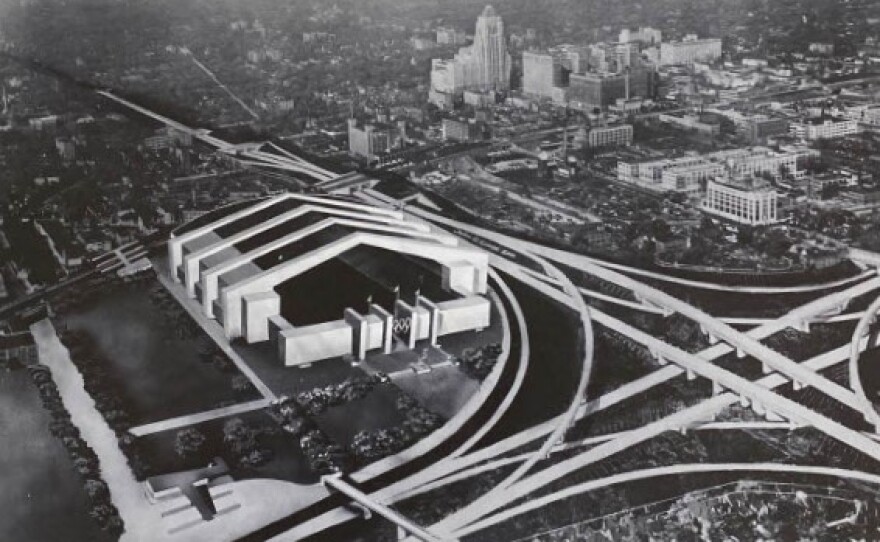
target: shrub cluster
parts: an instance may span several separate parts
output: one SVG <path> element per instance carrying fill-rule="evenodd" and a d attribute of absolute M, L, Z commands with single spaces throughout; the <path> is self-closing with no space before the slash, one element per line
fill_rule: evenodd
<path fill-rule="evenodd" d="M 81 436 L 78 428 L 72 422 L 69 414 L 62 401 L 56 385 L 48 368 L 42 364 L 27 368 L 31 378 L 37 388 L 44 408 L 50 415 L 49 429 L 52 435 L 61 441 L 81 478 L 84 490 L 88 496 L 91 507 L 89 513 L 102 529 L 117 538 L 124 532 L 124 525 L 116 507 L 112 504 L 108 487 L 102 478 L 97 455 Z"/>

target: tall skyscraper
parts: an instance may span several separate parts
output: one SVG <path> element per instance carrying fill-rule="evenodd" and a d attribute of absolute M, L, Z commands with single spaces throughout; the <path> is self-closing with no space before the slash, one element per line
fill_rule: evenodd
<path fill-rule="evenodd" d="M 511 58 L 508 52 L 504 35 L 504 26 L 501 17 L 497 15 L 493 7 L 489 4 L 477 20 L 472 53 L 475 80 L 472 82 L 475 87 L 487 90 L 492 89 L 509 89 Z"/>
<path fill-rule="evenodd" d="M 452 60 L 435 59 L 432 64 L 431 87 L 432 97 L 436 97 L 461 94 L 465 90 L 485 91 L 492 90 L 507 90 L 510 86 L 511 57 L 507 50 L 503 21 L 491 6 L 487 6 L 477 20 L 473 45 L 461 48 Z"/>

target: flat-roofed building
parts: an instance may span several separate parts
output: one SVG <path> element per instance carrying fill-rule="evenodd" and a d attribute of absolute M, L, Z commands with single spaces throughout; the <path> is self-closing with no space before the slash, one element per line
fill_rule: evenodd
<path fill-rule="evenodd" d="M 721 130 L 720 122 L 707 116 L 689 115 L 661 114 L 657 118 L 662 122 L 686 130 L 693 130 L 707 135 L 714 136 L 719 135 Z"/>
<path fill-rule="evenodd" d="M 796 137 L 809 141 L 823 139 L 828 139 L 847 136 L 855 134 L 861 131 L 858 120 L 844 118 L 842 117 L 829 117 L 815 117 L 793 122 L 790 125 L 790 133 Z"/>
<path fill-rule="evenodd" d="M 457 238 L 407 218 L 399 211 L 366 205 L 344 197 L 286 194 L 257 200 L 235 211 L 201 217 L 199 221 L 177 230 L 168 241 L 169 273 L 185 290 L 205 318 L 218 320 L 228 340 L 240 338 L 250 344 L 270 341 L 286 366 L 298 365 L 340 356 L 363 359 L 366 351 L 379 348 L 388 354 L 395 336 L 412 348 L 416 341 L 428 340 L 435 345 L 438 336 L 488 327 L 491 304 L 486 297 L 488 285 L 488 255 L 480 249 L 461 246 Z"/>
<path fill-rule="evenodd" d="M 372 160 L 390 151 L 400 137 L 399 127 L 382 124 L 366 123 L 360 126 L 355 119 L 349 119 L 349 150 L 352 155 Z"/>
<path fill-rule="evenodd" d="M 777 152 L 765 147 L 753 147 L 721 151 L 700 155 L 692 155 L 671 159 L 650 160 L 639 162 L 631 162 L 619 161 L 618 166 L 618 180 L 634 184 L 657 191 L 672 191 L 696 194 L 702 190 L 702 184 L 718 176 L 727 175 L 739 178 L 771 176 L 778 181 L 786 174 L 800 180 L 804 174 L 799 162 L 809 156 L 815 156 L 815 152 L 798 148 Z"/>
<path fill-rule="evenodd" d="M 659 45 L 662 41 L 662 31 L 649 27 L 640 27 L 636 29 L 625 28 L 621 30 L 618 41 L 621 43 L 627 43 L 636 42 L 646 46 L 652 46 Z"/>
<path fill-rule="evenodd" d="M 462 67 L 453 60 L 449 59 L 432 59 L 431 82 L 431 89 L 435 91 L 450 94 L 454 94 L 462 90 L 464 86 Z"/>
<path fill-rule="evenodd" d="M 738 126 L 751 143 L 758 143 L 766 141 L 768 138 L 783 135 L 789 133 L 789 120 L 782 118 L 772 118 L 762 115 L 752 115 L 746 119 L 744 123 Z"/>
<path fill-rule="evenodd" d="M 591 128 L 587 135 L 587 143 L 590 148 L 596 148 L 612 146 L 630 145 L 633 140 L 633 126 L 628 124 L 612 126 Z"/>
<path fill-rule="evenodd" d="M 739 181 L 733 181 L 720 178 L 708 181 L 706 195 L 702 208 L 707 213 L 742 224 L 753 225 L 770 225 L 778 222 L 778 195 L 769 183 L 760 179 L 750 178 Z"/>
<path fill-rule="evenodd" d="M 440 45 L 459 45 L 464 43 L 466 37 L 464 32 L 451 27 L 438 27 L 436 30 L 436 42 Z"/>
<path fill-rule="evenodd" d="M 470 141 L 477 138 L 478 130 L 476 123 L 471 123 L 466 120 L 448 119 L 443 119 L 441 125 L 442 134 L 445 141 L 456 141 L 461 142 Z"/>
<path fill-rule="evenodd" d="M 843 116 L 849 119 L 855 120 L 863 124 L 875 126 L 880 126 L 880 104 L 867 104 L 848 108 L 843 112 Z"/>
<path fill-rule="evenodd" d="M 554 88 L 564 86 L 568 82 L 563 80 L 563 67 L 561 61 L 555 56 L 549 52 L 525 51 L 522 56 L 523 68 L 523 93 L 530 96 L 546 98 L 552 98 Z"/>
<path fill-rule="evenodd" d="M 660 45 L 659 63 L 663 66 L 676 65 L 688 65 L 700 62 L 711 62 L 720 58 L 722 54 L 722 42 L 719 38 L 698 39 L 696 35 L 689 35 L 680 41 L 665 42 Z"/>
<path fill-rule="evenodd" d="M 580 74 L 571 74 L 569 78 L 569 86 L 567 90 L 567 99 L 571 107 L 584 111 L 590 110 L 594 108 L 605 108 L 616 103 L 618 99 L 628 100 L 635 97 L 646 98 L 653 98 L 655 91 L 653 68 L 645 66 L 636 66 L 618 73 L 602 72 L 591 72 Z"/>

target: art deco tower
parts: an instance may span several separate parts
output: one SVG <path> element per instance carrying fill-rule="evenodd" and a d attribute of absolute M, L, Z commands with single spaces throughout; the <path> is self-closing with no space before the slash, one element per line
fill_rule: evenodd
<path fill-rule="evenodd" d="M 507 50 L 503 21 L 497 14 L 492 6 L 487 6 L 477 20 L 474 41 L 472 48 L 473 76 L 473 86 L 484 90 L 495 89 L 501 90 L 509 88 L 510 80 L 511 58 Z"/>

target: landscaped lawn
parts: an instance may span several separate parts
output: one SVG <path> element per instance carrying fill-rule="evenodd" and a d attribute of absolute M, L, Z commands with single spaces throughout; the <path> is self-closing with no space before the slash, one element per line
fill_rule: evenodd
<path fill-rule="evenodd" d="M 393 386 L 379 384 L 366 397 L 333 407 L 315 417 L 315 421 L 322 430 L 336 442 L 347 447 L 351 442 L 355 434 L 363 430 L 372 431 L 399 426 L 405 419 L 396 407 L 397 391 Z"/>
<path fill-rule="evenodd" d="M 224 453 L 222 443 L 224 423 L 230 418 L 224 418 L 192 426 L 205 435 L 210 449 L 206 451 L 207 459 L 215 455 L 223 456 L 230 468 L 234 479 L 265 478 L 284 480 L 304 484 L 318 483 L 318 477 L 309 468 L 299 446 L 299 438 L 282 431 L 260 437 L 260 443 L 271 451 L 274 457 L 267 463 L 258 467 L 240 467 L 235 464 L 232 458 Z M 158 473 L 171 472 L 206 466 L 199 458 L 185 459 L 180 457 L 174 449 L 177 431 L 166 431 L 139 438 L 139 445 Z M 276 424 L 267 414 L 258 411 L 234 417 L 240 418 L 254 428 L 277 428 Z"/>
<path fill-rule="evenodd" d="M 136 425 L 212 409 L 223 403 L 236 403 L 258 398 L 255 390 L 245 396 L 237 395 L 231 386 L 230 379 L 239 372 L 225 373 L 200 359 L 199 352 L 200 339 L 178 338 L 166 324 L 162 311 L 152 303 L 149 297 L 152 282 L 143 285 L 124 286 L 71 313 L 66 322 L 69 328 L 89 332 L 100 350 L 112 364 L 112 368 L 124 387 L 120 392 L 131 401 L 131 417 Z"/>
<path fill-rule="evenodd" d="M 98 542 L 111 540 L 88 515 L 89 503 L 80 478 L 61 443 L 50 434 L 48 429 L 49 417 L 43 408 L 36 388 L 25 370 L 10 372 L 0 370 L 0 440 L 3 444 L 3 452 L 0 456 L 0 540 L 7 541 L 47 542 L 64 541 Z"/>
<path fill-rule="evenodd" d="M 425 374 L 412 373 L 403 375 L 395 379 L 395 384 L 407 393 L 417 399 L 423 407 L 444 417 L 450 419 L 455 416 L 479 388 L 480 384 L 455 367 L 444 367 Z"/>

